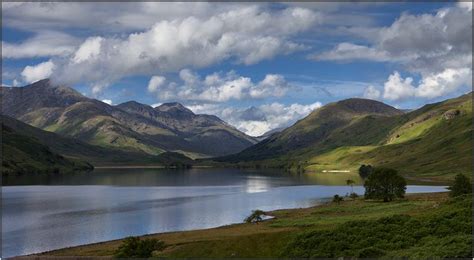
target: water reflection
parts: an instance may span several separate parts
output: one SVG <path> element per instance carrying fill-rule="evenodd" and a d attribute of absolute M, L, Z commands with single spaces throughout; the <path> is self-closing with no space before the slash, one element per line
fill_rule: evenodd
<path fill-rule="evenodd" d="M 285 208 L 306 207 L 317 204 L 336 194 L 345 194 L 351 190 L 344 182 L 350 177 L 355 180 L 354 176 L 327 174 L 291 176 L 274 172 L 207 169 L 198 169 L 183 171 L 149 169 L 143 170 L 134 169 L 118 170 L 98 170 L 87 174 L 76 174 L 68 176 L 36 178 L 34 182 L 26 179 L 16 180 L 16 184 L 24 185 L 2 187 L 2 248 L 4 257 L 28 254 L 65 247 L 151 233 L 206 228 L 241 222 L 253 209 L 271 210 Z M 417 186 L 408 186 L 408 192 L 427 192 L 444 190 L 444 187 Z M 361 195 L 364 188 L 356 184 L 353 190 Z"/>

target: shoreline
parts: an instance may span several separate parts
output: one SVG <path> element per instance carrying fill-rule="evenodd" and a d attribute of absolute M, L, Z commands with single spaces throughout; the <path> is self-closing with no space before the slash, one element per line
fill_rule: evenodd
<path fill-rule="evenodd" d="M 163 253 L 174 253 L 175 250 L 187 245 L 203 242 L 224 240 L 241 236 L 263 235 L 261 234 L 269 235 L 283 233 L 290 233 L 300 231 L 302 227 L 294 226 L 278 226 L 278 222 L 285 221 L 308 214 L 314 211 L 323 210 L 340 205 L 330 201 L 304 208 L 285 209 L 281 209 L 265 212 L 273 218 L 264 220 L 259 224 L 237 223 L 210 228 L 190 230 L 153 233 L 136 236 L 142 238 L 156 238 L 164 241 L 169 247 Z M 116 247 L 118 247 L 125 238 L 105 241 L 63 248 L 37 253 L 13 257 L 9 259 L 22 259 L 26 258 L 45 259 L 52 257 L 83 257 L 87 256 L 100 257 L 110 257 Z M 448 192 L 435 192 L 431 193 L 414 193 L 406 194 L 406 198 L 397 202 L 391 204 L 366 201 L 361 199 L 351 200 L 342 201 L 342 205 L 355 206 L 355 203 L 366 203 L 381 206 L 420 201 L 437 203 L 446 199 Z M 421 214 L 422 211 L 416 209 L 409 214 Z M 384 215 L 384 212 L 379 213 Z"/>

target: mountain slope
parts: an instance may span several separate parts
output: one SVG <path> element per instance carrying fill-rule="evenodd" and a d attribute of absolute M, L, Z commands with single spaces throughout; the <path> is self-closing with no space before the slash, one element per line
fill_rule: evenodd
<path fill-rule="evenodd" d="M 375 101 L 356 99 L 351 99 L 329 104 L 315 111 L 286 130 L 263 141 L 235 155 L 220 158 L 216 160 L 237 163 L 244 166 L 262 166 L 301 169 L 318 172 L 326 170 L 348 170 L 356 172 L 361 163 L 395 168 L 407 176 L 420 176 L 448 178 L 459 172 L 470 172 L 472 168 L 472 93 L 457 98 L 434 104 L 427 105 L 419 109 L 404 114 L 397 110 Z"/>
<path fill-rule="evenodd" d="M 97 100 L 85 97 L 76 91 L 65 86 L 56 86 L 46 79 L 34 83 L 25 87 L 15 88 L 2 87 L 3 109 L 4 114 L 45 130 L 54 132 L 92 144 L 108 148 L 116 148 L 126 151 L 156 155 L 165 151 L 178 152 L 196 157 L 204 157 L 229 154 L 237 152 L 255 143 L 254 139 L 240 132 L 216 117 L 204 115 L 196 115 L 179 104 L 165 104 L 155 109 L 149 106 L 135 102 L 129 102 L 116 106 L 111 106 Z"/>
<path fill-rule="evenodd" d="M 393 116 L 401 115 L 402 112 L 392 107 L 377 101 L 361 99 L 349 99 L 329 104 L 314 111 L 304 119 L 300 120 L 290 127 L 241 152 L 236 155 L 232 155 L 224 158 L 225 161 L 234 161 L 261 160 L 274 158 L 278 156 L 282 156 L 287 157 L 296 154 L 301 153 L 306 149 L 322 151 L 331 148 L 335 145 L 331 140 L 339 141 L 341 137 L 346 141 L 355 142 L 352 135 L 344 137 L 345 133 L 352 131 L 352 129 L 358 129 L 354 125 L 363 125 L 375 118 L 382 118 Z M 370 138 L 362 136 L 367 132 L 361 131 L 359 139 L 370 139 Z M 371 139 L 370 143 L 375 142 Z"/>
<path fill-rule="evenodd" d="M 2 116 L 0 119 L 2 120 L 2 152 L 2 175 L 16 174 L 53 173 L 60 173 L 80 171 L 93 170 L 93 166 L 84 161 L 65 157 L 52 150 L 48 145 L 33 136 L 23 134 L 22 131 L 18 131 L 18 124 L 14 128 L 11 123 L 16 120 Z M 24 124 L 19 122 L 19 124 Z"/>
<path fill-rule="evenodd" d="M 22 143 L 16 143 L 20 140 L 33 140 L 30 142 L 39 143 L 34 146 L 42 146 L 46 147 L 53 159 L 59 156 L 65 160 L 79 161 L 86 161 L 96 166 L 105 165 L 128 165 L 132 164 L 137 165 L 159 165 L 167 167 L 180 167 L 195 164 L 191 159 L 181 154 L 170 152 L 165 152 L 158 155 L 152 155 L 141 152 L 125 151 L 115 148 L 95 146 L 76 139 L 65 137 L 52 132 L 45 131 L 22 122 L 7 116 L 1 116 L 2 126 L 3 126 L 2 135 L 8 147 L 4 154 L 12 160 L 18 160 L 24 157 L 22 154 L 17 153 L 15 149 L 9 149 L 13 147 L 21 146 Z M 16 139 L 11 138 L 13 134 L 20 137 Z M 49 173 L 54 172 L 49 168 L 47 168 Z M 34 161 L 34 158 L 29 159 Z"/>

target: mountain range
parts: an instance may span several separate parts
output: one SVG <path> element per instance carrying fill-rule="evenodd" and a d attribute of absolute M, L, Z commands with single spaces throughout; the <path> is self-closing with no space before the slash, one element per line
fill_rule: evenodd
<path fill-rule="evenodd" d="M 343 170 L 356 171 L 361 164 L 396 168 L 406 176 L 424 176 L 428 178 L 449 178 L 460 172 L 469 172 L 472 168 L 472 92 L 454 99 L 427 105 L 415 110 L 403 111 L 378 101 L 358 98 L 353 98 L 330 103 L 316 110 L 286 129 L 276 129 L 260 137 L 250 137 L 215 116 L 194 114 L 191 110 L 178 103 L 167 103 L 154 107 L 132 101 L 113 106 L 85 96 L 66 86 L 56 86 L 46 79 L 24 87 L 2 87 L 2 136 L 4 140 L 4 154 L 19 154 L 14 156 L 8 155 L 6 163 L 11 172 L 35 168 L 37 172 L 59 169 L 87 169 L 90 165 L 119 164 L 158 164 L 168 166 L 185 166 L 195 164 L 241 167 L 259 167 L 282 168 L 290 170 L 316 172 L 331 170 Z"/>
<path fill-rule="evenodd" d="M 242 167 L 273 167 L 320 172 L 326 170 L 345 170 L 356 171 L 361 164 L 396 168 L 405 175 L 434 177 L 442 179 L 451 177 L 456 173 L 470 172 L 472 168 L 472 138 L 473 134 L 472 115 L 472 92 L 460 97 L 433 104 L 426 105 L 419 109 L 406 112 L 374 100 L 352 98 L 328 104 L 314 111 L 309 115 L 292 126 L 236 154 L 215 159 L 216 161 L 236 164 Z"/>
<path fill-rule="evenodd" d="M 178 152 L 192 158 L 199 158 L 217 156 L 236 153 L 256 143 L 256 139 L 245 134 L 215 116 L 207 115 L 196 115 L 190 110 L 178 103 L 166 103 L 154 108 L 147 105 L 132 101 L 113 106 L 91 98 L 86 97 L 71 88 L 52 84 L 48 78 L 23 87 L 2 87 L 2 104 L 3 114 L 19 120 L 38 128 L 82 141 L 89 144 L 106 148 L 112 148 L 128 152 L 135 152 L 150 155 L 156 155 L 166 152 Z"/>

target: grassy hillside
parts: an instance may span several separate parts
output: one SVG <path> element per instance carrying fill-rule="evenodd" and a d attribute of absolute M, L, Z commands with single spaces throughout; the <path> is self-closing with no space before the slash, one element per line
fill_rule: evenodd
<path fill-rule="evenodd" d="M 396 168 L 407 177 L 411 176 L 442 179 L 450 179 L 454 174 L 472 171 L 472 93 L 457 98 L 434 104 L 427 105 L 417 110 L 404 114 L 367 100 L 357 100 L 357 106 L 347 106 L 347 101 L 332 103 L 315 111 L 286 130 L 266 140 L 235 155 L 217 159 L 218 161 L 234 163 L 243 167 L 277 167 L 318 172 L 326 170 L 345 170 L 356 171 L 361 164 L 369 164 Z M 380 109 L 363 109 L 362 106 L 375 106 Z"/>
<path fill-rule="evenodd" d="M 65 173 L 77 171 L 84 171 L 93 169 L 92 165 L 84 161 L 68 158 L 54 152 L 46 145 L 42 143 L 37 139 L 33 137 L 21 134 L 8 126 L 2 124 L 2 175 L 19 174 Z"/>
<path fill-rule="evenodd" d="M 185 258 L 193 257 L 212 258 L 243 258 L 322 257 L 326 258 L 343 257 L 405 257 L 418 258 L 441 257 L 472 257 L 472 236 L 471 232 L 472 222 L 472 199 L 470 195 L 448 200 L 446 192 L 437 194 L 427 194 L 409 195 L 407 199 L 388 203 L 360 200 L 362 199 L 345 201 L 339 204 L 333 203 L 311 208 L 273 211 L 269 213 L 276 218 L 257 224 L 237 224 L 212 229 L 167 233 L 145 236 L 147 238 L 158 238 L 166 243 L 165 250 L 154 255 L 158 257 Z M 107 242 L 58 250 L 42 254 L 48 256 L 110 256 L 123 240 Z"/>
<path fill-rule="evenodd" d="M 308 161 L 307 169 L 316 171 L 330 167 L 345 168 L 355 170 L 361 164 L 369 164 L 394 168 L 398 169 L 407 176 L 445 178 L 449 178 L 458 173 L 472 172 L 472 137 L 473 133 L 472 122 L 472 93 L 458 98 L 427 106 L 402 116 L 395 121 L 394 126 L 378 145 L 360 145 L 356 146 L 342 145 L 338 148 L 327 152 L 306 157 Z M 382 126 L 387 124 L 378 123 Z"/>
<path fill-rule="evenodd" d="M 29 155 L 18 152 L 13 148 L 17 148 L 26 141 L 38 144 L 31 147 L 44 146 L 52 153 L 51 156 L 59 156 L 67 160 L 71 160 L 76 162 L 80 160 L 89 162 L 95 166 L 106 165 L 133 165 L 148 164 L 168 166 L 180 166 L 190 165 L 194 163 L 191 159 L 179 153 L 165 152 L 155 156 L 142 152 L 129 152 L 111 147 L 108 148 L 104 147 L 91 145 L 76 139 L 65 137 L 58 134 L 42 130 L 19 121 L 7 116 L 0 116 L 3 128 L 2 133 L 4 144 L 4 158 L 10 158 L 10 160 L 25 161 Z M 25 144 L 22 148 L 23 150 L 30 147 Z M 46 154 L 43 155 L 47 159 Z"/>

